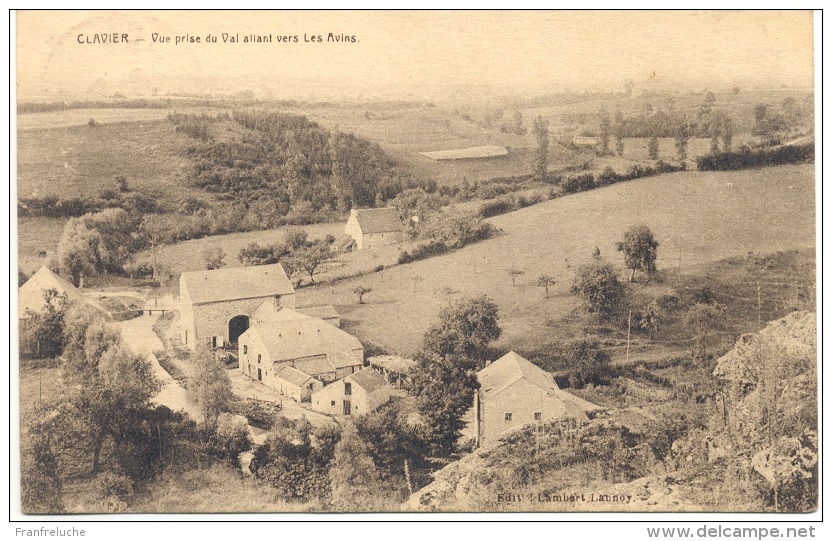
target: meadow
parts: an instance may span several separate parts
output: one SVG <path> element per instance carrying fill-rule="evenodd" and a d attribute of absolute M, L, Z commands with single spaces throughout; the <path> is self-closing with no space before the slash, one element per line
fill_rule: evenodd
<path fill-rule="evenodd" d="M 814 165 L 800 165 L 735 172 L 686 172 L 641 179 L 553 200 L 489 219 L 500 231 L 496 237 L 442 256 L 391 268 L 366 276 L 299 290 L 298 306 L 334 304 L 341 314 L 345 327 L 364 341 L 402 355 L 413 355 L 426 328 L 435 320 L 440 308 L 456 297 L 486 294 L 499 304 L 503 334 L 497 346 L 525 351 L 540 349 L 560 333 L 546 321 L 559 321 L 576 311 L 576 300 L 568 291 L 576 267 L 589 260 L 596 245 L 604 258 L 622 269 L 622 279 L 626 279 L 622 258 L 613 247 L 630 225 L 644 223 L 652 229 L 659 243 L 658 269 L 686 273 L 701 264 L 738 256 L 794 249 L 815 249 Z M 548 300 L 536 283 L 538 274 L 549 274 L 557 280 Z M 373 288 L 359 306 L 352 291 L 359 284 Z M 513 266 L 525 271 L 514 288 L 506 271 Z"/>

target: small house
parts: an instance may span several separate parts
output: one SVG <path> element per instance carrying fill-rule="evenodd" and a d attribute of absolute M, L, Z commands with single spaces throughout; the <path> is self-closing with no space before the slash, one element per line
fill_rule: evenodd
<path fill-rule="evenodd" d="M 320 390 L 312 394 L 311 404 L 314 410 L 333 415 L 360 416 L 371 412 L 389 401 L 391 389 L 381 374 L 370 368 L 366 368 L 324 387 Z"/>
<path fill-rule="evenodd" d="M 315 378 L 288 365 L 284 365 L 274 372 L 273 387 L 280 393 L 293 399 L 298 402 L 309 402 L 313 393 L 323 388 L 323 384 Z"/>
<path fill-rule="evenodd" d="M 514 352 L 510 352 L 476 373 L 481 387 L 475 392 L 473 417 L 477 443 L 481 445 L 497 439 L 503 433 L 526 424 L 561 419 L 571 418 L 581 423 L 588 422 L 587 414 L 604 409 L 598 406 L 562 390 L 557 385 L 552 375 Z"/>
<path fill-rule="evenodd" d="M 388 208 L 366 209 L 352 209 L 345 228 L 345 233 L 354 239 L 357 250 L 374 248 L 394 244 L 401 242 L 404 228 L 397 209 L 388 206 Z"/>

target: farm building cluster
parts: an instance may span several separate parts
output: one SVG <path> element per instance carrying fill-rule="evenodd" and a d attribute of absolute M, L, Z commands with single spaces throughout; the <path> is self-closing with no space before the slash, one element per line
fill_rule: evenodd
<path fill-rule="evenodd" d="M 182 273 L 180 280 L 180 337 L 183 344 L 194 350 L 200 345 L 213 349 L 222 348 L 236 353 L 241 373 L 299 402 L 308 402 L 313 409 L 332 414 L 359 415 L 370 412 L 388 401 L 391 387 L 383 375 L 371 367 L 365 367 L 363 346 L 359 340 L 340 328 L 340 318 L 334 307 L 326 306 L 296 309 L 294 289 L 281 264 Z"/>

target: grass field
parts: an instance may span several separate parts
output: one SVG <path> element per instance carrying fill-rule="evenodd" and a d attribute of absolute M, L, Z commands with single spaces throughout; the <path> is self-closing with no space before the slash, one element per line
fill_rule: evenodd
<path fill-rule="evenodd" d="M 54 255 L 64 227 L 66 219 L 41 217 L 26 217 L 18 219 L 18 235 L 17 239 L 18 253 L 18 267 L 24 272 L 30 275 L 48 262 Z M 38 256 L 41 251 L 47 252 L 46 258 Z"/>
<path fill-rule="evenodd" d="M 25 196 L 54 194 L 63 197 L 92 196 L 104 188 L 115 189 L 114 176 L 124 176 L 132 190 L 160 194 L 164 197 L 177 199 L 193 189 L 186 186 L 184 179 L 190 167 L 190 161 L 181 153 L 191 142 L 187 136 L 176 133 L 172 124 L 164 119 L 145 123 L 125 122 L 100 125 L 96 127 L 79 126 L 19 131 L 18 136 L 18 196 Z"/>
<path fill-rule="evenodd" d="M 575 299 L 567 292 L 575 267 L 590 259 L 592 249 L 597 245 L 605 258 L 623 267 L 622 261 L 614 246 L 629 225 L 641 223 L 649 225 L 660 242 L 658 268 L 670 271 L 681 266 L 683 272 L 697 265 L 746 254 L 815 247 L 814 184 L 813 164 L 736 172 L 687 172 L 642 179 L 554 200 L 490 219 L 501 231 L 497 237 L 446 255 L 392 268 L 364 277 L 298 291 L 299 306 L 333 304 L 339 309 L 346 328 L 363 340 L 402 354 L 413 354 L 423 333 L 449 298 L 442 292 L 447 288 L 466 296 L 487 294 L 499 304 L 504 333 L 498 345 L 527 351 L 549 342 L 554 330 L 544 322 L 563 318 L 575 309 Z M 548 273 L 558 280 L 548 301 L 536 283 L 537 274 Z M 352 291 L 358 283 L 372 287 L 373 292 L 365 296 L 365 304 L 358 305 Z M 513 265 L 526 272 L 514 289 L 506 270 Z M 413 292 L 413 275 L 424 277 Z"/>

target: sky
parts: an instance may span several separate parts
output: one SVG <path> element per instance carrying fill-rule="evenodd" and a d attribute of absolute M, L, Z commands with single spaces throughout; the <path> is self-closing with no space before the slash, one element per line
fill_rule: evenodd
<path fill-rule="evenodd" d="M 585 11 L 369 12 L 187 12 L 167 11 L 99 12 L 19 12 L 16 22 L 18 100 L 104 96 L 117 92 L 128 95 L 173 92 L 202 93 L 250 89 L 284 99 L 342 95 L 428 97 L 455 88 L 500 88 L 527 95 L 559 90 L 622 90 L 627 79 L 639 87 L 679 85 L 694 89 L 754 85 L 811 87 L 813 83 L 812 12 Z M 222 43 L 222 33 L 236 36 L 271 35 L 272 43 Z M 97 34 L 128 34 L 127 43 L 85 44 Z M 328 34 L 354 36 L 356 41 L 327 42 Z M 176 36 L 200 37 L 200 42 L 175 43 Z M 153 34 L 170 37 L 172 42 L 153 42 Z M 297 41 L 277 42 L 277 36 L 296 36 Z M 218 37 L 216 43 L 204 41 L 208 34 Z M 323 42 L 311 41 L 321 35 Z"/>

